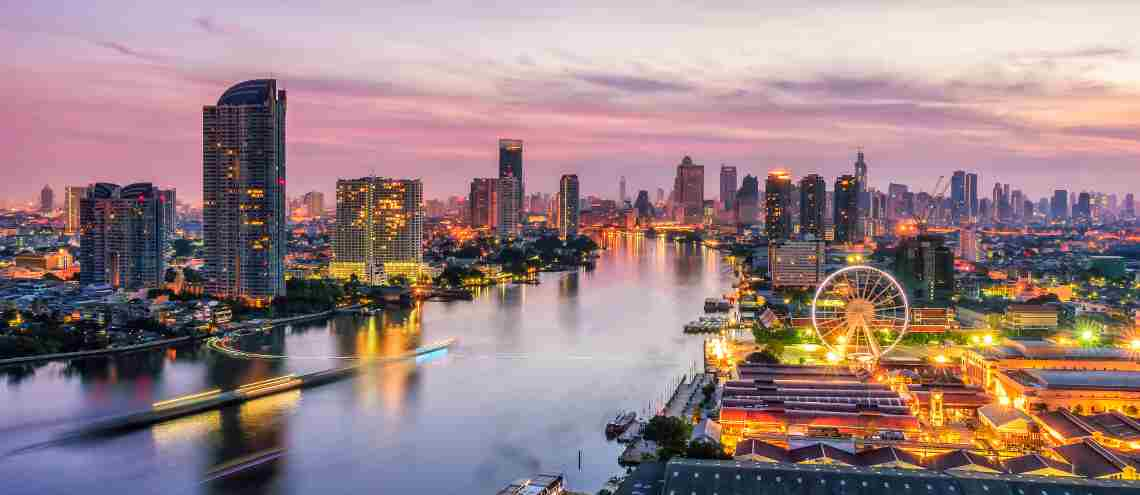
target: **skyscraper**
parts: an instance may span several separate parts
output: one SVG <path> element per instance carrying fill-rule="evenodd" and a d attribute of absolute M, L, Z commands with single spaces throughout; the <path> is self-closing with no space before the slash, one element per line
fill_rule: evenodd
<path fill-rule="evenodd" d="M 746 175 L 742 180 L 740 189 L 739 189 L 734 202 L 736 222 L 742 225 L 752 225 L 757 222 L 759 211 L 759 194 L 758 179 L 751 175 Z"/>
<path fill-rule="evenodd" d="M 53 191 L 49 185 L 45 185 L 40 194 L 40 212 L 45 213 L 50 213 L 54 208 L 54 195 Z"/>
<path fill-rule="evenodd" d="M 303 196 L 303 203 L 306 215 L 311 218 L 316 218 L 324 216 L 324 196 L 322 192 L 316 191 L 310 191 Z"/>
<path fill-rule="evenodd" d="M 1069 209 L 1068 204 L 1068 191 L 1062 189 L 1058 189 L 1054 191 L 1051 207 L 1051 215 L 1054 220 L 1067 220 L 1069 215 L 1068 212 Z"/>
<path fill-rule="evenodd" d="M 658 186 L 656 193 L 656 202 L 659 204 L 663 204 L 665 201 L 665 193 L 663 188 L 659 187 Z"/>
<path fill-rule="evenodd" d="M 887 212 L 886 213 L 887 218 L 892 221 L 898 221 L 908 218 L 911 214 L 907 206 L 908 186 L 902 184 L 890 183 L 888 187 Z"/>
<path fill-rule="evenodd" d="M 849 175 L 842 175 L 837 178 L 835 182 L 833 204 L 834 209 L 833 218 L 835 242 L 848 243 L 854 243 L 863 241 L 858 234 L 858 182 L 855 176 Z"/>
<path fill-rule="evenodd" d="M 978 180 L 978 174 L 974 173 L 967 173 L 965 180 L 965 194 L 969 209 L 968 215 L 971 221 L 976 221 L 979 216 Z"/>
<path fill-rule="evenodd" d="M 868 191 L 868 170 L 863 151 L 860 149 L 857 153 L 857 158 L 854 164 L 855 179 L 857 183 L 857 192 L 862 193 Z"/>
<path fill-rule="evenodd" d="M 1073 207 L 1072 215 L 1073 219 L 1086 222 L 1090 222 L 1093 218 L 1092 214 L 1091 197 L 1090 193 L 1086 192 L 1081 192 L 1078 196 L 1077 202 Z"/>
<path fill-rule="evenodd" d="M 634 204 L 634 208 L 636 209 L 639 220 L 645 220 L 652 219 L 654 215 L 654 209 L 652 204 L 649 199 L 649 192 L 646 190 L 640 190 Z"/>
<path fill-rule="evenodd" d="M 792 234 L 792 226 L 790 206 L 791 200 L 791 184 L 790 173 L 785 170 L 776 170 L 769 173 L 766 180 L 765 197 L 765 229 L 767 237 L 771 240 L 782 239 L 790 239 Z"/>
<path fill-rule="evenodd" d="M 82 186 L 67 186 L 65 189 L 65 232 L 68 234 L 74 234 L 79 232 L 80 224 L 80 202 L 87 194 L 87 188 Z"/>
<path fill-rule="evenodd" d="M 286 144 L 285 133 L 286 111 L 286 91 L 277 89 L 276 79 L 258 79 L 236 84 L 225 91 L 216 104 L 203 106 L 203 204 L 205 267 L 208 294 L 218 297 L 243 299 L 254 305 L 265 305 L 274 297 L 285 294 L 284 259 L 286 252 Z"/>
<path fill-rule="evenodd" d="M 177 226 L 177 198 L 176 189 L 172 188 L 157 191 L 161 210 L 161 214 L 163 218 L 163 225 L 166 230 L 166 234 L 168 238 L 173 236 Z"/>
<path fill-rule="evenodd" d="M 677 167 L 674 185 L 674 219 L 686 224 L 697 224 L 703 221 L 703 216 L 704 197 L 703 193 L 704 181 L 704 166 L 694 164 L 690 156 L 685 156 L 682 161 Z"/>
<path fill-rule="evenodd" d="M 1130 220 L 1136 218 L 1135 208 L 1134 193 L 1127 193 L 1124 198 L 1123 204 L 1122 213 L 1123 218 Z"/>
<path fill-rule="evenodd" d="M 995 182 L 992 194 L 992 219 L 995 223 L 1003 220 L 1003 214 L 1004 206 L 1002 185 Z"/>
<path fill-rule="evenodd" d="M 733 204 L 737 190 L 737 168 L 734 166 L 730 166 L 722 164 L 720 171 L 720 208 L 726 211 L 733 211 Z"/>
<path fill-rule="evenodd" d="M 857 158 L 854 164 L 856 197 L 856 205 L 855 228 L 852 232 L 852 237 L 860 240 L 868 234 L 866 227 L 868 223 L 867 220 L 870 215 L 870 199 L 868 177 L 868 169 L 862 149 L 858 149 Z"/>
<path fill-rule="evenodd" d="M 579 222 L 580 200 L 579 183 L 577 175 L 567 174 L 561 176 L 559 188 L 558 221 L 559 235 L 564 238 L 576 237 L 578 233 Z"/>
<path fill-rule="evenodd" d="M 498 184 L 498 178 L 474 178 L 471 183 L 468 199 L 469 217 L 469 226 L 473 228 L 495 228 L 498 214 L 497 196 Z"/>
<path fill-rule="evenodd" d="M 966 172 L 958 170 L 954 172 L 951 179 L 951 191 L 952 219 L 955 223 L 959 221 L 964 217 L 969 217 L 969 206 L 966 191 Z"/>
<path fill-rule="evenodd" d="M 804 235 L 809 234 L 820 240 L 824 239 L 824 222 L 826 207 L 826 182 L 819 174 L 810 174 L 801 179 L 800 186 L 800 233 Z"/>
<path fill-rule="evenodd" d="M 165 269 L 163 253 L 165 247 L 166 235 L 158 189 L 147 183 L 137 183 L 123 187 L 108 183 L 99 183 L 88 186 L 86 196 L 80 199 L 80 284 L 105 284 L 130 290 L 158 286 L 162 283 Z"/>
<path fill-rule="evenodd" d="M 520 213 L 518 197 L 521 185 L 519 180 L 509 175 L 497 179 L 496 201 L 498 209 L 496 223 L 497 232 L 500 237 L 510 237 L 519 233 L 520 221 Z"/>
<path fill-rule="evenodd" d="M 499 139 L 499 179 L 510 177 L 516 180 L 514 196 L 515 219 L 519 219 L 523 209 L 523 199 L 525 195 L 525 185 L 523 163 L 523 141 L 516 139 Z"/>
<path fill-rule="evenodd" d="M 394 179 L 378 177 L 366 177 L 357 179 L 341 179 L 337 181 L 336 228 L 333 243 L 334 258 L 330 265 L 330 275 L 348 281 L 354 274 L 360 282 L 376 285 L 383 283 L 388 277 L 398 275 L 413 279 L 418 275 L 422 265 L 424 212 L 422 183 L 417 179 Z"/>
<path fill-rule="evenodd" d="M 624 175 L 620 177 L 619 184 L 619 194 L 618 199 L 619 207 L 625 206 L 624 204 L 628 199 L 626 187 L 627 187 L 626 181 L 626 177 Z"/>

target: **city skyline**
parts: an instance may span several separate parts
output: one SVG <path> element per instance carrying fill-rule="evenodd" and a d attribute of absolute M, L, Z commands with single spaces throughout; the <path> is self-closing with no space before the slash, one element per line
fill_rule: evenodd
<path fill-rule="evenodd" d="M 291 190 L 333 192 L 336 179 L 369 174 L 423 178 L 427 198 L 464 194 L 470 177 L 495 163 L 494 141 L 510 136 L 527 142 L 527 181 L 549 192 L 564 172 L 580 175 L 586 194 L 608 195 L 617 177 L 626 176 L 631 190 L 668 186 L 677 157 L 691 155 L 697 163 L 729 165 L 756 176 L 781 167 L 800 177 L 814 172 L 829 178 L 849 172 L 851 155 L 862 145 L 870 158 L 870 186 L 884 191 L 889 181 L 924 187 L 931 177 L 962 169 L 980 172 L 983 182 L 1015 183 L 1031 198 L 1045 197 L 1062 184 L 1068 190 L 1103 189 L 1096 180 L 1113 173 L 1116 192 L 1126 193 L 1139 182 L 1140 132 L 1129 118 L 1140 73 L 1134 44 L 1104 33 L 1127 32 L 1134 8 L 1118 5 L 1076 9 L 1060 5 L 1038 6 L 1038 22 L 1020 22 L 1015 9 L 944 9 L 938 22 L 964 29 L 922 29 L 931 22 L 920 8 L 891 9 L 911 24 L 886 19 L 873 7 L 838 9 L 836 13 L 812 17 L 828 40 L 789 35 L 815 12 L 793 7 L 676 9 L 650 13 L 642 35 L 615 51 L 609 43 L 646 14 L 645 9 L 616 9 L 602 25 L 583 11 L 546 11 L 543 28 L 518 33 L 532 43 L 516 44 L 506 37 L 483 37 L 463 48 L 444 47 L 432 36 L 438 26 L 417 33 L 409 25 L 445 14 L 427 7 L 376 7 L 357 16 L 331 8 L 288 7 L 253 22 L 244 8 L 203 6 L 200 12 L 171 12 L 152 5 L 121 14 L 114 4 L 91 10 L 63 8 L 48 1 L 10 14 L 0 39 L 14 49 L 4 65 L 13 76 L 0 84 L 0 93 L 17 95 L 7 113 L 20 124 L 8 138 L 0 162 L 29 171 L 6 183 L 3 196 L 30 200 L 45 183 L 58 191 L 71 184 L 149 180 L 196 204 L 202 196 L 194 165 L 198 161 L 197 106 L 234 81 L 273 76 L 296 97 L 291 134 Z M 344 38 L 306 29 L 313 17 L 344 23 L 347 34 L 374 20 L 391 33 L 374 53 L 355 48 Z M 454 6 L 448 30 L 471 36 L 531 14 L 527 6 L 509 14 Z M 690 32 L 700 43 L 678 44 L 672 37 L 678 31 Z M 275 31 L 295 32 L 299 41 L 268 38 Z M 831 43 L 845 48 L 841 56 L 804 55 L 830 52 Z M 866 32 L 879 33 L 877 42 L 858 46 Z M 386 67 L 383 72 L 355 68 L 356 62 Z M 717 191 L 717 178 L 709 172 L 704 188 Z M 83 80 L 88 91 L 70 90 L 74 80 Z M 1067 37 L 1046 36 L 1064 25 Z M 49 121 L 38 116 L 48 113 L 68 117 Z M 908 56 L 898 54 L 905 38 Z"/>

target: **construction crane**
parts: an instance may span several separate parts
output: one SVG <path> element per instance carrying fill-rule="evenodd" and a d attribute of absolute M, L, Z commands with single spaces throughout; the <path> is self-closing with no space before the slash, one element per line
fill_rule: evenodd
<path fill-rule="evenodd" d="M 916 209 L 912 216 L 915 223 L 918 235 L 925 235 L 930 217 L 931 213 L 936 210 L 940 210 L 946 191 L 950 185 L 950 181 L 945 181 L 945 175 L 940 175 L 934 187 L 931 191 L 931 198 L 928 204 L 920 209 Z"/>

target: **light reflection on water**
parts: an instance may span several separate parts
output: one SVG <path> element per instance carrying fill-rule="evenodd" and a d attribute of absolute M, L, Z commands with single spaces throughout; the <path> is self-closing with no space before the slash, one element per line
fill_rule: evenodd
<path fill-rule="evenodd" d="M 325 322 L 298 324 L 241 341 L 242 350 L 310 358 L 295 360 L 237 360 L 195 347 L 1 370 L 7 381 L 0 389 L 0 453 L 50 438 L 90 418 L 138 410 L 158 401 L 215 388 L 227 389 L 288 373 L 299 374 L 348 364 L 320 356 L 392 356 L 447 337 L 459 338 L 455 348 L 428 359 L 378 365 L 350 380 L 269 397 L 103 440 L 50 448 L 0 460 L 0 479 L 6 480 L 4 494 L 50 491 L 100 493 L 179 491 L 214 493 L 332 493 L 374 491 L 441 493 L 492 492 L 511 480 L 543 470 L 564 471 L 573 489 L 593 492 L 614 472 L 620 446 L 605 441 L 601 427 L 621 407 L 644 411 L 665 396 L 664 384 L 686 370 L 699 358 L 700 339 L 681 335 L 680 326 L 700 313 L 704 298 L 721 293 L 730 283 L 713 254 L 698 246 L 684 246 L 658 239 L 608 237 L 600 240 L 607 248 L 594 271 L 543 274 L 541 286 L 511 285 L 483 288 L 474 301 L 435 302 L 376 316 L 342 315 Z M 196 484 L 212 468 L 254 453 L 286 448 L 286 456 L 232 482 Z M 577 468 L 578 450 L 583 452 L 582 471 Z"/>

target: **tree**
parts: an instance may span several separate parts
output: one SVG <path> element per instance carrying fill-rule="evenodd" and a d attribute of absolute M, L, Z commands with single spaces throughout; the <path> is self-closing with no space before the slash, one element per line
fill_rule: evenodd
<path fill-rule="evenodd" d="M 771 364 L 780 364 L 780 359 L 771 349 L 766 347 L 763 351 L 755 352 L 751 353 L 746 357 L 746 361 L 750 363 Z"/>
<path fill-rule="evenodd" d="M 686 450 L 688 438 L 693 427 L 680 418 L 664 416 L 655 416 L 648 422 L 643 431 L 643 435 L 645 439 L 656 442 L 659 447 L 658 454 L 659 460 L 665 461 L 676 455 L 680 455 Z"/>
<path fill-rule="evenodd" d="M 721 460 L 732 459 L 725 453 L 721 444 L 714 442 L 700 440 L 689 442 L 684 454 L 685 458 L 698 459 Z"/>

